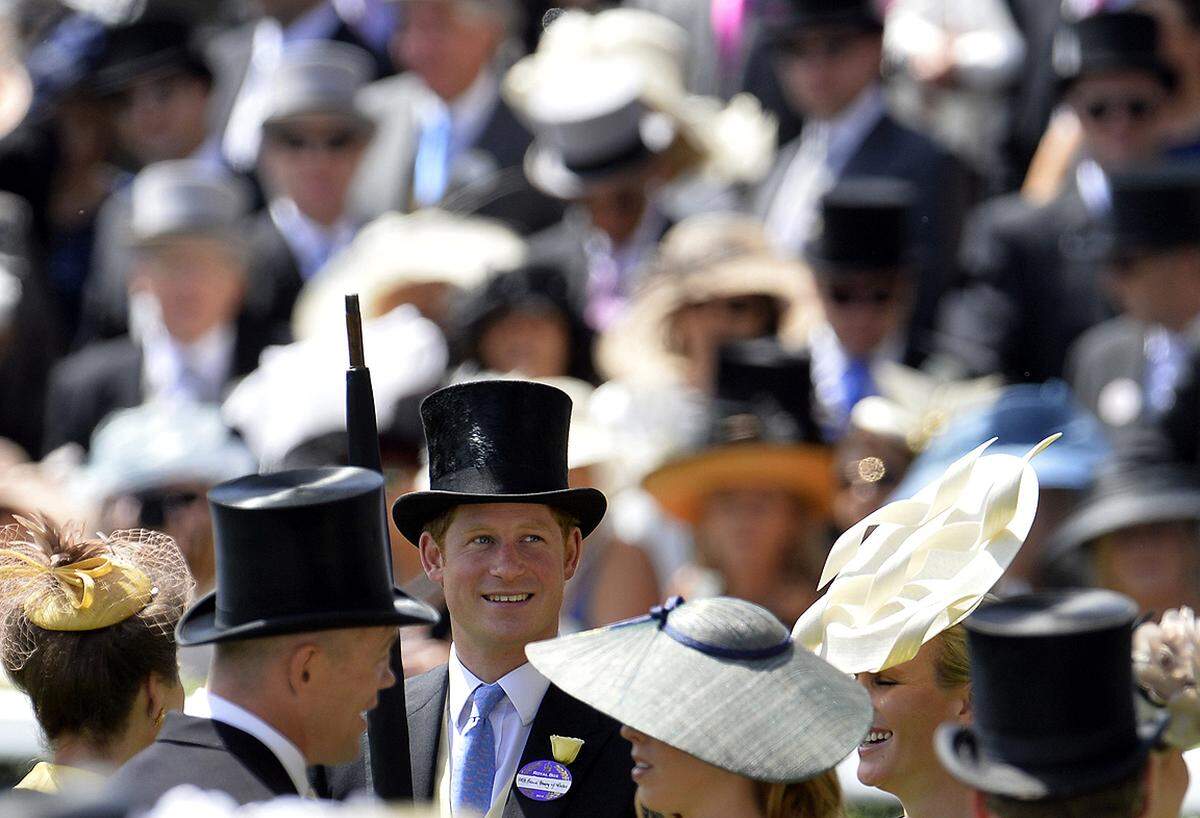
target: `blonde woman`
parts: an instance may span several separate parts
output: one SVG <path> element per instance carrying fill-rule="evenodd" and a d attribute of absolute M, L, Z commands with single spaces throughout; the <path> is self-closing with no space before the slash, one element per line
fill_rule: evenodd
<path fill-rule="evenodd" d="M 18 518 L 20 523 L 0 529 L 0 660 L 15 685 L 29 696 L 35 716 L 47 741 L 53 761 L 38 763 L 17 788 L 49 792 L 99 785 L 102 779 L 154 740 L 168 710 L 182 710 L 185 695 L 180 682 L 174 631 L 194 584 L 182 555 L 171 537 L 148 531 L 117 531 L 106 537 L 86 538 L 43 521 Z"/>
<path fill-rule="evenodd" d="M 765 609 L 743 600 L 719 596 L 686 604 L 678 596 L 648 615 L 596 630 L 531 645 L 526 650 L 531 663 L 557 687 L 623 723 L 622 734 L 632 745 L 633 773 L 642 814 L 694 818 L 831 818 L 841 815 L 841 796 L 833 769 L 865 735 L 872 715 L 867 695 L 853 681 L 794 642 L 784 625 Z M 556 763 L 569 778 L 569 753 L 559 756 L 556 746 Z"/>
<path fill-rule="evenodd" d="M 943 475 L 911 499 L 895 502 L 866 517 L 840 537 L 831 552 L 819 583 L 830 586 L 824 597 L 801 617 L 794 630 L 797 640 L 857 679 L 870 695 L 874 716 L 868 736 L 858 749 L 860 781 L 895 795 L 903 805 L 906 818 L 969 818 L 972 814 L 972 793 L 941 767 L 934 749 L 934 732 L 944 722 L 970 723 L 972 710 L 969 657 L 963 620 L 980 604 L 1018 552 L 1031 527 L 1037 506 L 1038 482 L 1029 461 L 1058 436 L 1037 445 L 1022 458 L 1006 454 L 984 455 L 989 441 L 952 464 Z"/>

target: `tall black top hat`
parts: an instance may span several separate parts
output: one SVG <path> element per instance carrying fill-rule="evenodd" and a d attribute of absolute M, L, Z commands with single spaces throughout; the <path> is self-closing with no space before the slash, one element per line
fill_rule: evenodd
<path fill-rule="evenodd" d="M 787 12 L 783 16 L 782 24 L 778 28 L 777 35 L 781 38 L 786 39 L 788 31 L 811 26 L 847 26 L 872 31 L 883 31 L 883 18 L 878 0 L 789 0 Z"/>
<path fill-rule="evenodd" d="M 1159 50 L 1159 27 L 1155 18 L 1143 13 L 1131 11 L 1093 14 L 1060 31 L 1055 39 L 1052 58 L 1055 71 L 1059 78 L 1060 92 L 1065 92 L 1076 80 L 1085 75 L 1118 70 L 1144 70 L 1154 75 L 1167 90 L 1173 90 L 1177 81 L 1177 73 L 1162 57 Z"/>
<path fill-rule="evenodd" d="M 806 257 L 815 265 L 832 270 L 894 270 L 911 262 L 910 220 L 914 196 L 913 188 L 906 181 L 885 177 L 853 177 L 840 183 L 824 196 L 821 203 L 821 217 L 818 228 L 806 248 Z"/>
<path fill-rule="evenodd" d="M 1139 770 L 1166 723 L 1162 720 L 1139 723 L 1135 709 L 1135 692 L 1131 654 L 1132 628 L 1138 609 L 1131 599 L 1109 591 L 1090 590 L 1031 594 L 982 607 L 965 621 L 969 639 L 974 725 L 942 724 L 936 735 L 936 748 L 943 765 L 959 780 L 980 791 L 1026 800 L 1079 796 L 1119 782 Z"/>
<path fill-rule="evenodd" d="M 1113 253 L 1118 256 L 1139 252 L 1164 250 L 1183 245 L 1200 244 L 1200 170 L 1176 163 L 1137 169 L 1114 175 L 1112 182 L 1113 205 L 1111 219 L 1111 241 Z"/>
<path fill-rule="evenodd" d="M 214 524 L 217 577 L 216 590 L 201 598 L 184 615 L 177 628 L 178 642 L 184 646 L 338 628 L 435 623 L 439 617 L 432 608 L 394 588 L 388 568 L 383 514 L 383 480 L 378 474 L 357 467 L 296 470 L 245 477 L 218 485 L 208 493 Z"/>
<path fill-rule="evenodd" d="M 417 545 L 425 525 L 457 505 L 493 503 L 524 503 L 548 505 L 576 518 L 582 535 L 586 536 L 601 522 L 607 506 L 605 497 L 597 488 L 568 488 L 567 448 L 572 402 L 564 391 L 547 385 L 517 380 L 492 380 L 450 386 L 433 393 L 422 402 L 421 410 L 429 456 L 430 490 L 410 493 L 397 499 L 391 512 L 398 529 L 412 543 Z"/>
<path fill-rule="evenodd" d="M 190 74 L 210 83 L 213 78 L 211 70 L 196 43 L 192 27 L 183 19 L 167 13 L 156 13 L 110 31 L 100 64 L 94 76 L 94 86 L 98 92 L 108 94 L 120 92 L 137 79 L 156 77 L 177 72 Z"/>

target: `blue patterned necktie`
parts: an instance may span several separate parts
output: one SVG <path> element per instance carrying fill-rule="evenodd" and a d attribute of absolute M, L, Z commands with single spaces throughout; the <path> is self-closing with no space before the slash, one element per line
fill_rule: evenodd
<path fill-rule="evenodd" d="M 496 751 L 494 731 L 488 717 L 493 709 L 506 695 L 500 684 L 479 685 L 473 692 L 473 710 L 462 736 L 463 748 L 459 760 L 459 768 L 453 777 L 451 798 L 454 815 L 464 815 L 469 810 L 481 816 L 486 814 L 491 804 L 496 768 Z"/>

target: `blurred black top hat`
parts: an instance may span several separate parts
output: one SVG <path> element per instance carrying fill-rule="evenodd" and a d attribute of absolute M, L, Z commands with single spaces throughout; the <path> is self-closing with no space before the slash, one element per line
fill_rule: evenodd
<path fill-rule="evenodd" d="M 1117 257 L 1138 253 L 1168 250 L 1176 246 L 1200 244 L 1200 169 L 1182 163 L 1166 163 L 1115 174 L 1112 179 L 1112 212 L 1110 222 L 1110 252 Z"/>
<path fill-rule="evenodd" d="M 883 31 L 883 16 L 877 0 L 788 0 L 785 11 L 776 27 L 776 34 L 779 39 L 786 40 L 788 32 L 805 27 L 822 26 L 844 26 L 871 31 Z"/>
<path fill-rule="evenodd" d="M 1137 525 L 1176 521 L 1200 521 L 1200 469 L 1175 460 L 1167 442 L 1156 429 L 1139 429 L 1125 432 L 1118 440 L 1112 457 L 1102 466 L 1095 483 L 1078 508 L 1062 524 L 1054 535 L 1051 556 L 1058 556 L 1090 543 L 1103 536 Z"/>
<path fill-rule="evenodd" d="M 101 94 L 119 94 L 134 81 L 181 73 L 197 77 L 207 83 L 213 82 L 213 74 L 195 40 L 195 33 L 191 25 L 183 19 L 166 12 L 156 12 L 131 23 L 114 28 L 109 32 L 105 49 L 94 76 L 94 88 Z"/>
<path fill-rule="evenodd" d="M 603 494 L 595 488 L 568 488 L 567 445 L 572 403 L 568 395 L 560 389 L 539 383 L 513 380 L 484 380 L 446 387 L 428 396 L 420 406 L 429 455 L 430 490 L 403 494 L 391 508 L 397 528 L 412 544 L 418 544 L 425 525 L 458 505 L 496 503 L 526 503 L 544 505 L 563 511 L 577 520 L 582 535 L 586 537 L 600 522 L 608 505 Z"/>
<path fill-rule="evenodd" d="M 339 628 L 437 623 L 435 610 L 395 588 L 389 572 L 382 506 L 384 486 L 382 476 L 362 468 L 345 467 L 289 471 L 245 477 L 218 485 L 208 493 L 214 524 L 217 576 L 216 590 L 201 598 L 184 615 L 177 628 L 178 642 L 186 646 Z"/>
<path fill-rule="evenodd" d="M 888 271 L 904 267 L 912 261 L 912 243 L 910 237 L 911 211 L 915 195 L 912 186 L 903 180 L 885 177 L 852 177 L 838 184 L 824 196 L 821 202 L 820 217 L 813 236 L 805 248 L 805 255 L 814 266 L 832 271 Z"/>
<path fill-rule="evenodd" d="M 1124 780 L 1138 771 L 1167 723 L 1162 719 L 1138 722 L 1131 655 L 1136 606 L 1128 597 L 1105 590 L 1080 590 L 1025 595 L 982 607 L 965 620 L 969 643 L 974 717 L 972 725 L 944 724 L 937 731 L 935 743 L 940 760 L 955 778 L 976 790 L 1022 800 L 1059 798 L 1085 794 Z"/>
<path fill-rule="evenodd" d="M 818 514 L 827 513 L 832 499 L 831 452 L 823 443 L 812 409 L 810 365 L 808 358 L 788 352 L 774 339 L 760 339 L 724 345 L 719 352 L 715 396 L 710 403 L 707 430 L 693 451 L 672 460 L 645 477 L 644 487 L 671 515 L 693 524 L 699 519 L 705 499 L 716 490 L 744 487 L 778 486 L 793 492 Z"/>
<path fill-rule="evenodd" d="M 1173 90 L 1178 80 L 1176 72 L 1161 56 L 1159 27 L 1157 21 L 1148 14 L 1130 11 L 1092 14 L 1060 30 L 1054 41 L 1052 58 L 1055 71 L 1058 76 L 1060 94 L 1069 89 L 1074 82 L 1085 75 L 1120 70 L 1144 70 L 1154 75 L 1167 90 Z"/>

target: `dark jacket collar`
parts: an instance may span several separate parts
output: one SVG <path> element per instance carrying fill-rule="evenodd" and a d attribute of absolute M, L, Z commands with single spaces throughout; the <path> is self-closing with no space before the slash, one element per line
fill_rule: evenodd
<path fill-rule="evenodd" d="M 193 717 L 173 712 L 168 715 L 155 742 L 196 746 L 228 752 L 276 795 L 299 795 L 284 766 L 269 748 L 250 734 L 224 723 L 213 720 Z"/>

